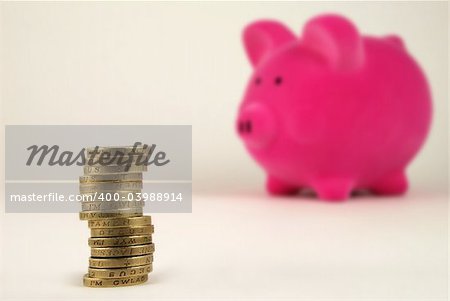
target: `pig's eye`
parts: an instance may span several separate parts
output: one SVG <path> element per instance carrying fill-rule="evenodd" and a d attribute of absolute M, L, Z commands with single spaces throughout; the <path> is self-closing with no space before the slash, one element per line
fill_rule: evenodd
<path fill-rule="evenodd" d="M 282 84 L 283 80 L 284 79 L 280 76 L 276 76 L 278 77 L 275 77 L 274 81 L 275 85 L 279 86 L 280 85 Z"/>
<path fill-rule="evenodd" d="M 262 81 L 263 80 L 259 77 L 257 77 L 254 81 L 255 85 L 260 85 Z"/>

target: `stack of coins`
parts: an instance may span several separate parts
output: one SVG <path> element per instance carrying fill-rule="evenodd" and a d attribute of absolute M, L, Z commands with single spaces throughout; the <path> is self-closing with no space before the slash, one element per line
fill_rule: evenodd
<path fill-rule="evenodd" d="M 132 147 L 100 147 L 86 149 L 86 163 L 84 167 L 84 176 L 80 176 L 80 193 L 83 197 L 80 219 L 87 220 L 91 233 L 88 243 L 91 248 L 88 273 L 83 278 L 84 285 L 90 287 L 117 287 L 134 285 L 145 283 L 148 279 L 148 275 L 152 270 L 154 246 L 152 242 L 152 235 L 154 228 L 151 222 L 151 217 L 143 215 L 144 202 L 139 198 L 143 185 L 143 172 L 147 170 L 147 165 L 143 164 L 148 155 L 148 148 L 136 146 Z"/>

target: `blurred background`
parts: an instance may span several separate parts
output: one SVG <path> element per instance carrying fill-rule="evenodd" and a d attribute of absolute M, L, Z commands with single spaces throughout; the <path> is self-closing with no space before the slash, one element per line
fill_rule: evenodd
<path fill-rule="evenodd" d="M 4 3 L 2 9 L 2 79 L 3 122 L 7 124 L 193 124 L 193 174 L 195 191 L 229 194 L 244 190 L 260 190 L 264 181 L 263 174 L 246 153 L 234 130 L 234 121 L 246 82 L 252 72 L 241 43 L 241 32 L 245 25 L 258 18 L 273 18 L 283 21 L 295 32 L 300 34 L 303 24 L 311 17 L 324 12 L 341 13 L 354 21 L 362 33 L 372 35 L 398 34 L 403 38 L 409 51 L 419 62 L 429 79 L 434 101 L 434 119 L 430 137 L 423 150 L 409 170 L 413 188 L 442 193 L 447 189 L 447 177 L 448 137 L 447 133 L 448 49 L 447 3 L 409 2 L 363 2 L 312 3 L 308 2 L 200 3 L 196 2 L 146 3 Z"/>
<path fill-rule="evenodd" d="M 200 298 L 246 298 L 326 300 L 447 300 L 448 186 L 448 2 L 374 2 L 355 2 L 95 2 L 1 3 L 1 124 L 191 124 L 193 131 L 193 214 L 160 214 L 155 217 L 157 258 L 150 285 L 129 289 L 127 297 Z M 340 13 L 354 21 L 363 34 L 379 36 L 396 34 L 402 37 L 408 50 L 418 61 L 428 77 L 434 101 L 434 117 L 429 140 L 408 170 L 412 188 L 405 198 L 383 198 L 361 197 L 342 204 L 327 204 L 305 196 L 293 198 L 269 198 L 264 191 L 264 174 L 248 155 L 234 131 L 235 118 L 246 82 L 252 72 L 241 43 L 241 32 L 245 25 L 259 18 L 277 18 L 298 33 L 309 18 L 325 12 Z M 60 297 L 66 299 L 113 299 L 121 296 L 110 291 L 95 292 L 81 288 L 81 276 L 87 265 L 86 227 L 72 215 L 32 215 L 2 214 L 2 280 L 5 299 Z M 23 270 L 34 280 L 24 283 Z M 59 250 L 50 254 L 46 250 Z"/>

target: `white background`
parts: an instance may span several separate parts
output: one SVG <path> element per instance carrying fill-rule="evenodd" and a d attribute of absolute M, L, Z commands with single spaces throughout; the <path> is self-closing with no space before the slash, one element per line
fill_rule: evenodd
<path fill-rule="evenodd" d="M 410 2 L 300 3 L 5 3 L 1 3 L 1 104 L 2 124 L 193 124 L 193 159 L 194 201 L 192 214 L 154 214 L 156 253 L 153 273 L 149 285 L 119 289 L 93 290 L 81 286 L 82 275 L 87 269 L 87 225 L 77 220 L 77 215 L 24 215 L 2 214 L 2 269 L 0 281 L 3 297 L 7 299 L 48 299 L 183 298 L 292 298 L 310 300 L 447 300 L 448 186 L 448 4 Z M 434 117 L 432 130 L 427 143 L 408 171 L 412 188 L 405 198 L 381 198 L 359 197 L 342 204 L 322 203 L 311 197 L 269 198 L 263 190 L 264 175 L 247 154 L 234 132 L 234 119 L 245 83 L 251 72 L 240 41 L 242 28 L 251 21 L 267 17 L 282 20 L 297 33 L 309 18 L 323 12 L 340 12 L 353 20 L 362 32 L 372 35 L 398 34 L 403 37 L 408 49 L 418 60 L 429 78 L 434 100 Z"/>

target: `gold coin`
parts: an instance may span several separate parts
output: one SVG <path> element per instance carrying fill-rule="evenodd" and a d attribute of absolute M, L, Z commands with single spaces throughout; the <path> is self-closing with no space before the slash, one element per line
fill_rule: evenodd
<path fill-rule="evenodd" d="M 105 257 L 109 258 L 114 257 L 137 256 L 150 254 L 154 252 L 155 248 L 153 243 L 148 244 L 132 246 L 122 247 L 104 247 L 94 248 L 96 247 L 91 248 L 91 257 Z"/>
<path fill-rule="evenodd" d="M 142 208 L 139 208 L 127 211 L 109 212 L 87 211 L 83 211 L 79 213 L 79 216 L 80 220 L 88 220 L 106 218 L 118 218 L 131 217 L 135 217 L 142 216 L 143 212 Z"/>
<path fill-rule="evenodd" d="M 107 279 L 97 278 L 92 278 L 87 275 L 89 274 L 86 274 L 83 279 L 83 284 L 88 287 L 115 287 L 128 286 L 140 284 L 146 282 L 148 279 L 148 274 L 127 277 L 121 278 L 111 278 Z"/>
<path fill-rule="evenodd" d="M 140 236 L 126 236 L 118 237 L 96 238 L 89 238 L 88 243 L 90 247 L 109 247 L 128 246 L 145 244 L 152 243 L 152 235 L 142 235 Z"/>
<path fill-rule="evenodd" d="M 137 226 L 133 227 L 115 228 L 105 228 L 91 229 L 91 237 L 107 237 L 124 236 L 145 235 L 154 233 L 154 229 L 153 225 L 149 225 L 147 226 Z"/>
<path fill-rule="evenodd" d="M 89 267 L 94 268 L 118 268 L 131 267 L 151 264 L 153 261 L 153 254 L 137 256 L 132 257 L 112 258 L 95 258 L 89 257 Z"/>
<path fill-rule="evenodd" d="M 146 265 L 127 268 L 114 268 L 108 269 L 88 268 L 88 276 L 91 278 L 120 278 L 125 277 L 136 276 L 150 273 L 153 269 L 151 264 Z"/>
<path fill-rule="evenodd" d="M 149 216 L 141 216 L 141 217 L 119 218 L 109 218 L 94 220 L 89 220 L 88 223 L 89 228 L 111 228 L 122 227 L 137 226 L 150 225 L 151 223 L 151 217 Z"/>

